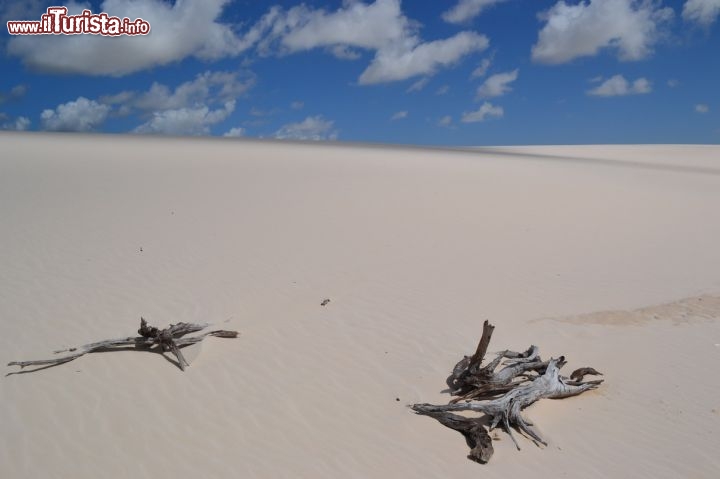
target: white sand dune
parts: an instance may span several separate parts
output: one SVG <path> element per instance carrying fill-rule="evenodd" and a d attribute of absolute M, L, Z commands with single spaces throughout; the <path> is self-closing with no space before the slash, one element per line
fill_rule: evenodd
<path fill-rule="evenodd" d="M 322 145 L 237 140 L 1 133 L 0 146 L 0 361 L 44 358 L 55 349 L 135 334 L 141 314 L 158 327 L 179 321 L 206 322 L 242 332 L 237 340 L 209 338 L 188 353 L 192 366 L 183 373 L 158 354 L 132 352 L 93 354 L 54 368 L 0 378 L 0 478 L 192 477 L 331 478 L 400 477 L 506 478 L 530 474 L 537 477 L 717 478 L 720 464 L 720 382 L 717 378 L 720 348 L 720 146 L 597 146 L 498 148 L 461 150 Z M 596 391 L 561 401 L 542 401 L 525 411 L 550 444 L 542 449 L 523 439 L 519 453 L 502 431 L 491 462 L 484 466 L 466 460 L 467 448 L 461 435 L 407 409 L 414 402 L 446 402 L 444 379 L 461 354 L 473 351 L 485 318 L 497 325 L 491 350 L 539 345 L 544 356 L 566 354 L 570 368 L 590 365 L 605 373 L 606 383 Z"/>

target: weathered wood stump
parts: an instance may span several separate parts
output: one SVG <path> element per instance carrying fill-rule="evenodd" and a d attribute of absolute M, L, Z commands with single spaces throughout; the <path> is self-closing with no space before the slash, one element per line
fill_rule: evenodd
<path fill-rule="evenodd" d="M 235 338 L 240 334 L 236 331 L 217 330 L 206 332 L 197 336 L 185 337 L 185 335 L 200 331 L 206 328 L 207 324 L 202 325 L 189 323 L 178 323 L 161 330 L 155 327 L 149 326 L 145 319 L 141 317 L 141 324 L 138 332 L 139 336 L 116 339 L 105 340 L 78 347 L 55 351 L 54 354 L 71 353 L 51 359 L 9 362 L 7 366 L 18 366 L 22 369 L 28 366 L 44 366 L 28 371 L 29 372 L 66 363 L 87 354 L 95 352 L 103 352 L 133 348 L 139 350 L 155 350 L 161 353 L 169 351 L 176 357 L 178 366 L 182 370 L 189 365 L 182 353 L 181 348 L 197 343 L 209 336 L 225 338 Z"/>
<path fill-rule="evenodd" d="M 486 365 L 481 365 L 495 327 L 485 320 L 482 335 L 475 353 L 471 356 L 466 356 L 456 364 L 446 382 L 454 398 L 446 405 L 416 404 L 411 406 L 416 413 L 432 417 L 447 427 L 461 432 L 465 437 L 471 450 L 469 458 L 485 464 L 493 454 L 492 442 L 483 421 L 489 422 L 489 430 L 501 424 L 519 450 L 519 445 L 512 432 L 512 427 L 527 435 L 537 444 L 547 445 L 537 432 L 532 429 L 532 424 L 521 416 L 521 411 L 542 398 L 559 399 L 577 395 L 598 387 L 602 380 L 583 381 L 584 375 L 601 375 L 595 369 L 587 367 L 577 369 L 568 378 L 560 375 L 559 371 L 566 362 L 564 356 L 544 362 L 540 357 L 538 347 L 533 345 L 523 352 L 502 351 Z M 482 413 L 487 417 L 472 418 L 456 415 L 451 411 L 474 411 Z M 502 361 L 504 368 L 495 371 Z"/>

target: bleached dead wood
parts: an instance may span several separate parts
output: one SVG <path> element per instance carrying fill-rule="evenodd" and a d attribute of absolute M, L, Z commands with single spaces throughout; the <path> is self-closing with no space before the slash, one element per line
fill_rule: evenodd
<path fill-rule="evenodd" d="M 206 332 L 196 336 L 184 337 L 185 335 L 200 331 L 206 328 L 208 324 L 203 325 L 188 323 L 180 323 L 161 330 L 148 325 L 145 319 L 141 317 L 141 325 L 138 331 L 139 336 L 105 340 L 67 349 L 54 351 L 55 354 L 71 353 L 50 359 L 9 362 L 7 366 L 18 366 L 22 369 L 28 366 L 39 366 L 50 367 L 69 362 L 89 353 L 102 352 L 132 348 L 139 350 L 156 350 L 161 353 L 168 351 L 174 353 L 181 371 L 189 364 L 182 354 L 181 348 L 197 343 L 209 336 L 225 338 L 234 338 L 238 335 L 237 331 L 218 330 Z"/>
<path fill-rule="evenodd" d="M 453 414 L 454 411 L 473 411 L 485 414 L 490 430 L 500 425 L 508 432 L 516 447 L 521 449 L 512 432 L 512 428 L 518 429 L 538 444 L 547 445 L 537 432 L 531 428 L 532 424 L 521 416 L 521 411 L 540 399 L 559 399 L 577 395 L 598 387 L 602 380 L 582 382 L 585 375 L 599 375 L 598 371 L 588 367 L 578 369 L 568 378 L 560 375 L 559 370 L 565 363 L 564 357 L 542 361 L 537 346 L 532 346 L 522 353 L 503 351 L 485 366 L 480 365 L 486 352 L 494 327 L 485 320 L 482 336 L 475 354 L 471 358 L 467 356 L 457 363 L 447 381 L 451 394 L 458 396 L 445 405 L 416 404 L 411 407 L 416 413 L 433 417 L 444 425 L 460 432 L 465 436 L 471 449 L 469 458 L 484 463 L 489 459 L 493 452 L 492 445 L 481 418 L 469 418 Z M 502 361 L 505 368 L 495 371 Z"/>
<path fill-rule="evenodd" d="M 417 413 L 433 417 L 445 426 L 461 433 L 465 438 L 470 451 L 468 458 L 477 462 L 484 463 L 488 462 L 494 452 L 491 438 L 484 424 L 484 418 L 469 418 L 444 411 L 423 410 Z"/>

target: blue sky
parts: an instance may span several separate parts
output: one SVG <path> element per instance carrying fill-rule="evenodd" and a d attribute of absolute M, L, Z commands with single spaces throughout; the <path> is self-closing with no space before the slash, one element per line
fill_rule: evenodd
<path fill-rule="evenodd" d="M 9 36 L 4 22 L 11 20 L 38 20 L 47 7 L 59 3 L 36 0 L 2 0 L 0 6 L 3 28 L 0 44 L 0 127 L 7 129 L 228 136 L 436 145 L 599 144 L 608 143 L 692 143 L 715 144 L 720 143 L 720 0 L 442 0 L 435 2 L 388 0 L 303 1 L 193 0 L 112 0 L 63 4 L 74 14 L 84 9 L 151 22 L 150 36 L 120 37 L 42 35 Z"/>

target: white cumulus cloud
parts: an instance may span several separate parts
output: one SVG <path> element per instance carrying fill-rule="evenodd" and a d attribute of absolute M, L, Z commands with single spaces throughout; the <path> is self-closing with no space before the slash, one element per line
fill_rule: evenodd
<path fill-rule="evenodd" d="M 28 89 L 27 85 L 23 84 L 18 84 L 11 88 L 9 92 L 7 93 L 0 91 L 0 103 L 4 103 L 5 101 L 12 100 L 17 100 L 21 98 L 26 94 Z"/>
<path fill-rule="evenodd" d="M 139 133 L 152 133 L 176 135 L 200 135 L 209 134 L 211 126 L 224 120 L 234 111 L 236 100 L 254 85 L 254 77 L 244 72 L 207 71 L 198 75 L 193 79 L 182 83 L 173 88 L 157 82 L 153 83 L 147 91 L 126 91 L 100 97 L 99 102 L 108 105 L 117 105 L 116 114 L 122 116 L 137 114 L 146 121 L 132 131 Z"/>
<path fill-rule="evenodd" d="M 220 17 L 231 0 L 186 0 L 173 3 L 161 0 L 104 0 L 99 6 L 99 11 L 133 19 L 140 17 L 151 23 L 151 34 L 146 36 L 103 37 L 94 35 L 50 36 L 20 36 L 9 39 L 8 53 L 18 57 L 28 66 L 41 71 L 119 76 L 192 57 L 204 60 L 216 60 L 254 49 L 261 55 L 288 54 L 321 48 L 341 59 L 354 60 L 362 57 L 362 51 L 374 52 L 374 57 L 358 81 L 367 84 L 401 80 L 415 76 L 432 74 L 455 63 L 468 54 L 487 48 L 488 38 L 475 32 L 460 32 L 448 38 L 424 42 L 418 34 L 420 25 L 402 13 L 401 0 L 377 0 L 369 4 L 358 0 L 346 0 L 334 11 L 313 8 L 303 4 L 287 9 L 275 5 L 241 34 L 237 26 L 220 22 Z M 84 5 L 71 1 L 67 5 L 71 14 L 80 13 Z"/>
<path fill-rule="evenodd" d="M 588 91 L 588 94 L 596 96 L 603 96 L 607 97 L 612 96 L 620 96 L 636 94 L 646 94 L 651 92 L 652 88 L 650 82 L 644 78 L 639 78 L 631 83 L 621 75 L 616 75 L 604 81 L 598 86 Z"/>
<path fill-rule="evenodd" d="M 501 96 L 513 89 L 508 85 L 518 78 L 519 69 L 516 69 L 512 71 L 496 74 L 491 76 L 477 89 L 477 98 L 489 98 Z"/>
<path fill-rule="evenodd" d="M 457 62 L 465 56 L 488 47 L 488 39 L 483 35 L 469 31 L 460 32 L 450 37 L 426 42 L 419 37 L 420 24 L 402 13 L 401 0 L 378 0 L 368 3 L 357 0 L 346 0 L 334 11 L 313 8 L 303 4 L 287 9 L 274 5 L 257 21 L 241 33 L 239 26 L 224 23 L 219 19 L 232 0 L 187 0 L 172 2 L 161 0 L 103 0 L 96 11 L 133 19 L 140 17 L 151 23 L 151 33 L 146 36 L 103 37 L 95 35 L 41 36 L 16 36 L 8 41 L 8 53 L 21 59 L 28 67 L 45 72 L 119 76 L 191 58 L 203 60 L 217 60 L 255 49 L 260 55 L 289 54 L 322 48 L 338 58 L 352 60 L 362 58 L 363 51 L 375 54 L 370 64 L 359 78 L 361 85 L 401 80 L 421 75 L 430 75 Z M 86 5 L 71 1 L 66 4 L 71 14 L 79 14 Z M 16 12 L 27 11 L 20 0 L 13 0 Z M 38 18 L 42 11 L 33 3 L 33 10 Z"/>
<path fill-rule="evenodd" d="M 451 125 L 452 123 L 452 117 L 449 115 L 445 115 L 447 116 L 443 116 L 438 122 L 438 125 L 446 127 Z"/>
<path fill-rule="evenodd" d="M 313 10 L 302 5 L 291 9 L 286 12 L 279 12 L 266 42 L 278 37 L 282 46 L 291 51 L 309 50 L 320 47 L 330 47 L 341 46 L 377 50 L 391 44 L 402 42 L 414 36 L 418 27 L 401 12 L 400 0 L 378 0 L 373 3 L 367 4 L 356 1 L 345 2 L 344 6 L 333 12 L 328 13 L 324 10 Z"/>
<path fill-rule="evenodd" d="M 343 60 L 356 60 L 361 57 L 361 53 L 356 50 L 344 45 L 337 45 L 330 49 L 331 53 L 337 58 Z"/>
<path fill-rule="evenodd" d="M 378 51 L 372 62 L 359 78 L 359 84 L 370 84 L 403 80 L 414 76 L 434 74 L 439 69 L 456 63 L 463 57 L 473 52 L 485 50 L 489 44 L 487 37 L 473 32 L 461 32 L 447 39 L 428 42 L 419 44 L 412 48 L 402 45 L 388 47 Z"/>
<path fill-rule="evenodd" d="M 14 98 L 19 98 L 25 95 L 27 91 L 28 87 L 23 84 L 19 84 L 15 86 L 10 90 L 10 96 Z"/>
<path fill-rule="evenodd" d="M 589 0 L 573 5 L 560 1 L 539 16 L 546 23 L 539 33 L 537 42 L 532 48 L 532 59 L 537 62 L 551 64 L 565 63 L 580 57 L 597 55 L 602 49 L 616 50 L 620 59 L 628 61 L 642 59 L 651 54 L 654 46 L 663 36 L 665 24 L 675 15 L 670 7 L 661 7 L 659 2 L 631 0 Z"/>
<path fill-rule="evenodd" d="M 418 80 L 413 83 L 407 88 L 406 93 L 408 93 L 420 91 L 427 85 L 429 81 L 429 77 L 425 77 Z"/>
<path fill-rule="evenodd" d="M 0 125 L 0 129 L 5 130 L 20 131 L 24 131 L 28 129 L 31 123 L 30 119 L 23 116 L 19 116 L 13 121 L 6 121 Z M 0 120 L 7 119 L 7 116 L 1 113 L 0 114 Z"/>
<path fill-rule="evenodd" d="M 240 127 L 234 127 L 229 130 L 222 135 L 225 137 L 241 137 L 245 135 L 246 131 L 244 128 Z"/>
<path fill-rule="evenodd" d="M 504 110 L 502 107 L 493 105 L 489 102 L 484 102 L 479 108 L 478 110 L 463 113 L 461 120 L 464 123 L 480 122 L 491 117 L 502 117 L 504 114 Z"/>
<path fill-rule="evenodd" d="M 709 111 L 709 106 L 706 104 L 699 104 L 695 105 L 695 111 L 699 113 L 708 113 Z"/>
<path fill-rule="evenodd" d="M 355 0 L 347 0 L 337 10 L 330 12 L 301 5 L 287 10 L 274 6 L 253 28 L 258 38 L 258 51 L 262 54 L 269 55 L 273 53 L 286 54 L 322 48 L 341 58 L 360 58 L 357 49 L 375 52 L 374 58 L 359 78 L 359 83 L 364 85 L 402 80 L 416 76 L 433 74 L 438 70 L 452 65 L 468 54 L 486 49 L 489 43 L 486 36 L 466 30 L 448 38 L 423 42 L 418 34 L 419 25 L 403 14 L 400 0 L 378 0 L 368 4 Z"/>
<path fill-rule="evenodd" d="M 214 60 L 241 53 L 253 45 L 253 39 L 247 36 L 239 37 L 230 26 L 217 21 L 230 0 L 189 0 L 170 2 L 159 0 L 104 0 L 93 13 L 105 12 L 110 15 L 132 19 L 141 18 L 151 24 L 151 34 L 144 36 L 103 37 L 98 35 L 45 35 L 12 37 L 8 43 L 8 53 L 19 58 L 29 67 L 45 72 L 120 76 L 161 65 L 165 65 L 191 57 L 203 60 Z M 87 5 L 72 1 L 65 4 L 71 14 L 79 14 Z"/>
<path fill-rule="evenodd" d="M 332 140 L 336 139 L 338 135 L 337 131 L 333 129 L 334 123 L 332 120 L 327 120 L 319 115 L 308 117 L 300 122 L 287 124 L 280 128 L 273 136 L 278 139 L 295 140 Z"/>
<path fill-rule="evenodd" d="M 42 125 L 45 130 L 58 131 L 90 131 L 101 125 L 106 119 L 112 107 L 80 96 L 78 99 L 59 105 L 54 109 L 46 109 L 41 114 L 41 119 Z"/>
<path fill-rule="evenodd" d="M 146 111 L 155 111 L 173 109 L 204 104 L 209 101 L 221 103 L 236 99 L 254 85 L 254 77 L 241 74 L 237 72 L 216 71 L 216 72 L 207 71 L 198 75 L 192 80 L 184 82 L 173 89 L 163 84 L 155 82 L 147 91 L 140 93 L 121 92 L 118 96 L 128 95 L 133 98 L 110 98 L 116 101 L 122 100 L 135 108 Z"/>
<path fill-rule="evenodd" d="M 186 107 L 154 112 L 150 120 L 142 124 L 133 130 L 134 133 L 148 133 L 174 135 L 206 135 L 210 133 L 210 126 L 223 121 L 234 111 L 236 101 L 232 100 L 225 103 L 222 108 L 211 110 L 208 106 Z"/>
<path fill-rule="evenodd" d="M 391 116 L 391 120 L 396 120 L 403 119 L 407 118 L 408 114 L 408 111 L 398 111 Z"/>
<path fill-rule="evenodd" d="M 682 15 L 684 20 L 698 23 L 700 25 L 707 28 L 715 22 L 720 14 L 720 0 L 688 0 L 683 7 Z"/>
<path fill-rule="evenodd" d="M 28 129 L 31 123 L 30 119 L 26 117 L 22 116 L 21 116 L 17 118 L 16 119 L 13 125 L 13 129 L 17 131 L 24 131 Z"/>
<path fill-rule="evenodd" d="M 487 58 L 484 58 L 478 66 L 472 73 L 471 77 L 476 78 L 485 76 L 491 64 L 491 60 Z"/>
<path fill-rule="evenodd" d="M 446 22 L 453 23 L 462 23 L 472 19 L 481 14 L 483 10 L 495 4 L 500 3 L 507 0 L 459 0 L 457 4 L 449 10 L 443 13 L 442 17 Z"/>

